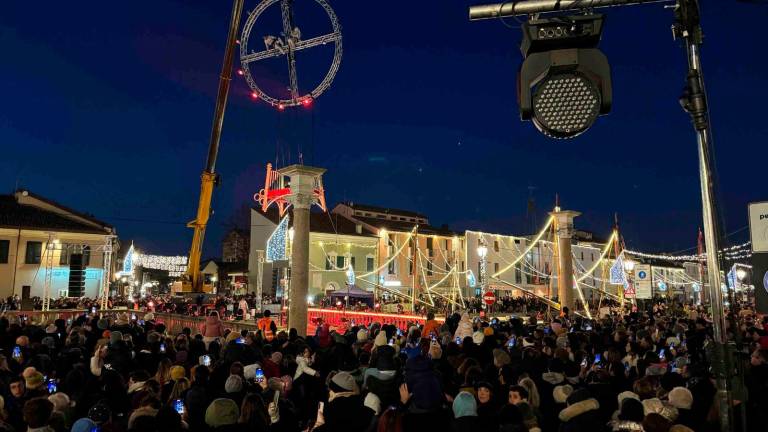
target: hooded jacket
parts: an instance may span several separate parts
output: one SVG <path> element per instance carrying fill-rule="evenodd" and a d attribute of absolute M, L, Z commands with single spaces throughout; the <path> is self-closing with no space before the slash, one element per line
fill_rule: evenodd
<path fill-rule="evenodd" d="M 596 430 L 600 430 L 605 423 L 600 421 L 599 410 L 600 406 L 597 400 L 593 398 L 589 398 L 582 401 L 571 404 L 560 412 L 558 417 L 561 422 L 559 432 L 576 432 Z"/>
<path fill-rule="evenodd" d="M 205 321 L 203 332 L 203 337 L 222 337 L 224 334 L 224 330 L 218 314 L 206 316 Z"/>

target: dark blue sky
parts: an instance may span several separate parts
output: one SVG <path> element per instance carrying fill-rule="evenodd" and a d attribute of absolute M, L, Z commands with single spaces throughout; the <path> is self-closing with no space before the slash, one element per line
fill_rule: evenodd
<path fill-rule="evenodd" d="M 310 163 L 328 168 L 325 181 L 329 203 L 344 200 L 418 210 L 428 214 L 434 225 L 524 233 L 528 187 L 533 185 L 541 220 L 559 192 L 563 207 L 584 212 L 576 226 L 607 235 L 614 211 L 619 213 L 628 246 L 653 251 L 673 251 L 694 246 L 701 217 L 695 140 L 688 118 L 677 105 L 685 72 L 685 57 L 679 44 L 670 39 L 671 12 L 658 4 L 606 10 L 608 17 L 601 47 L 613 65 L 613 111 L 579 139 L 550 141 L 518 119 L 515 84 L 520 61 L 520 32 L 497 21 L 468 22 L 466 2 L 438 0 L 374 2 L 332 1 L 344 29 L 344 56 L 336 80 L 309 110 L 279 112 L 263 103 L 250 101 L 245 81 L 237 78 L 232 85 L 217 168 L 224 180 L 214 197 L 214 214 L 205 247 L 209 255 L 217 255 L 225 223 L 239 206 L 254 204 L 251 196 L 263 186 L 264 165 L 279 153 L 295 158 L 299 142 Z M 144 249 L 156 253 L 186 253 L 192 231 L 183 226 L 195 213 L 231 4 L 227 1 L 142 0 L 117 4 L 98 2 L 8 2 L 0 15 L 0 99 L 0 190 L 11 192 L 17 184 L 113 223 L 123 239 L 133 239 Z M 722 203 L 729 233 L 746 225 L 746 203 L 767 198 L 763 172 L 755 162 L 768 159 L 768 123 L 764 118 L 768 89 L 767 59 L 760 53 L 768 7 L 717 0 L 702 1 L 706 41 L 703 57 L 712 111 Z M 298 59 L 300 85 L 323 75 L 331 50 L 322 48 Z M 271 88 L 286 80 L 284 61 L 260 64 L 259 81 Z M 323 22 L 310 9 L 297 10 L 297 22 L 307 38 L 324 30 Z M 732 240 L 743 240 L 744 230 Z"/>

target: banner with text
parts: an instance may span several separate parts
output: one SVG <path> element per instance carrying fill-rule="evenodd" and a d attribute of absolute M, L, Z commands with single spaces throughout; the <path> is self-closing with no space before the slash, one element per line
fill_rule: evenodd
<path fill-rule="evenodd" d="M 652 298 L 652 279 L 651 266 L 646 264 L 636 264 L 634 268 L 634 276 L 636 294 L 635 299 L 648 299 Z"/>

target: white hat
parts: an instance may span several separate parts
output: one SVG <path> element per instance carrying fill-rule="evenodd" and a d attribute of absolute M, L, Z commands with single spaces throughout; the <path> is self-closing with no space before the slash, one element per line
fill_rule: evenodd
<path fill-rule="evenodd" d="M 475 331 L 472 336 L 473 342 L 477 345 L 479 345 L 483 343 L 485 336 L 483 332 L 479 331 Z"/>
<path fill-rule="evenodd" d="M 669 404 L 679 409 L 691 409 L 693 402 L 693 398 L 692 394 L 688 388 L 682 387 L 675 387 L 669 392 L 668 397 Z"/>

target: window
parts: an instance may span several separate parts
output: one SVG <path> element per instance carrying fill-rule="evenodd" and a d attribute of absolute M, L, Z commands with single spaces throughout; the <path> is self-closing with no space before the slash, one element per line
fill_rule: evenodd
<path fill-rule="evenodd" d="M 413 261 L 411 260 L 409 260 L 409 275 L 413 275 Z"/>
<path fill-rule="evenodd" d="M 84 246 L 82 251 L 83 255 L 83 267 L 87 267 L 90 263 L 91 253 L 91 247 L 89 246 Z"/>
<path fill-rule="evenodd" d="M 382 214 L 377 214 L 377 216 L 376 214 L 377 218 L 384 219 L 386 219 L 386 216 Z"/>
<path fill-rule="evenodd" d="M 25 264 L 40 264 L 41 262 L 42 242 L 38 241 L 27 241 L 26 245 L 25 260 Z"/>
<path fill-rule="evenodd" d="M 444 241 L 444 250 L 449 250 L 449 241 L 450 240 L 446 239 Z"/>
<path fill-rule="evenodd" d="M 494 250 L 495 252 L 499 252 L 499 244 L 498 240 L 494 240 Z"/>
<path fill-rule="evenodd" d="M 583 262 L 584 258 L 584 253 L 585 252 L 581 251 L 581 259 Z"/>
<path fill-rule="evenodd" d="M 433 274 L 432 267 L 432 263 L 429 259 L 427 262 L 427 274 L 428 276 L 432 276 Z"/>
<path fill-rule="evenodd" d="M 371 217 L 372 216 L 371 213 L 367 213 L 366 211 L 365 216 L 367 217 Z"/>
<path fill-rule="evenodd" d="M 330 270 L 334 269 L 332 267 L 333 262 L 336 260 L 336 256 L 332 254 L 326 257 L 325 264 L 325 270 Z"/>
<path fill-rule="evenodd" d="M 459 271 L 463 272 L 465 271 L 464 269 L 465 263 L 464 265 L 464 261 L 461 261 L 460 265 L 460 269 L 462 269 Z"/>
<path fill-rule="evenodd" d="M 520 239 L 515 239 L 514 242 L 515 244 L 519 244 L 521 243 Z"/>
<path fill-rule="evenodd" d="M 366 258 L 366 271 L 370 272 L 374 270 L 374 257 L 370 256 L 369 256 L 367 257 Z"/>
<path fill-rule="evenodd" d="M 61 247 L 59 264 L 62 265 L 68 265 L 69 263 L 69 257 L 71 253 L 72 245 L 68 244 L 62 244 Z"/>
<path fill-rule="evenodd" d="M 499 263 L 494 263 L 494 273 L 498 273 L 499 271 Z"/>
<path fill-rule="evenodd" d="M 595 259 L 594 257 L 594 253 L 592 253 L 591 256 L 591 261 L 595 262 L 594 261 Z"/>
<path fill-rule="evenodd" d="M 8 263 L 9 255 L 9 247 L 10 241 L 8 240 L 0 240 L 0 264 L 4 264 Z"/>
<path fill-rule="evenodd" d="M 355 258 L 354 256 L 350 256 L 348 259 L 350 264 L 354 271 L 355 267 Z"/>
<path fill-rule="evenodd" d="M 345 257 L 340 255 L 336 257 L 336 265 L 337 269 L 343 269 L 345 266 Z"/>
<path fill-rule="evenodd" d="M 426 242 L 426 246 L 428 250 L 434 249 L 433 248 L 433 238 L 431 237 L 427 237 Z"/>
<path fill-rule="evenodd" d="M 390 261 L 388 265 L 388 274 L 392 275 L 395 274 L 395 261 L 394 259 Z"/>

